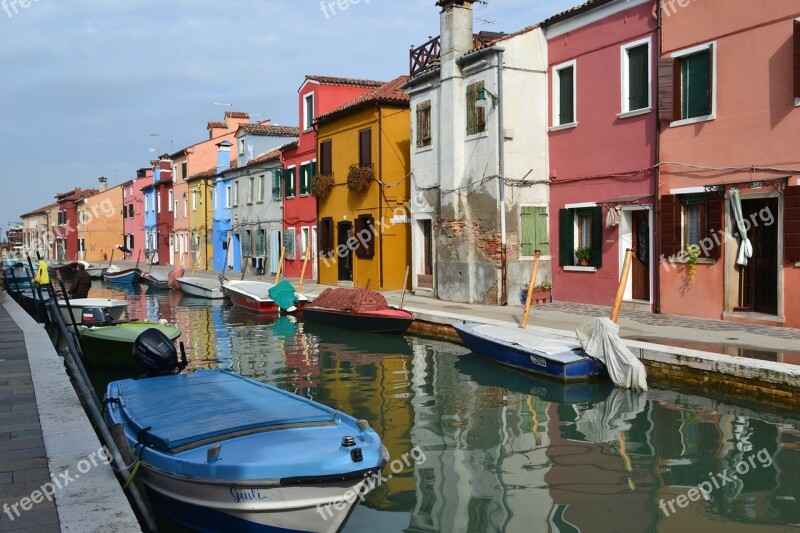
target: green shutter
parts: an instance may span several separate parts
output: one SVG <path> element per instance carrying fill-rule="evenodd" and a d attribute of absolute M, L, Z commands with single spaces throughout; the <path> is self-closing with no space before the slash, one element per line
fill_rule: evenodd
<path fill-rule="evenodd" d="M 558 71 L 559 81 L 559 125 L 574 123 L 574 67 L 571 66 Z"/>
<path fill-rule="evenodd" d="M 629 102 L 629 111 L 633 111 L 641 109 L 647 108 L 649 104 L 648 91 L 648 82 L 649 48 L 648 44 L 644 44 L 628 50 Z"/>
<path fill-rule="evenodd" d="M 521 239 L 520 244 L 522 256 L 531 256 L 534 254 L 535 240 L 535 216 L 533 207 L 521 207 Z"/>
<path fill-rule="evenodd" d="M 597 268 L 602 267 L 603 237 L 603 229 L 604 227 L 602 213 L 602 207 L 594 207 L 592 210 L 592 225 L 591 248 L 591 265 Z"/>
<path fill-rule="evenodd" d="M 317 164 L 316 162 L 312 162 L 311 165 L 310 175 L 312 179 L 317 173 Z"/>
<path fill-rule="evenodd" d="M 574 266 L 574 250 L 575 246 L 574 225 L 574 211 L 569 209 L 559 209 L 559 264 L 562 266 Z"/>
<path fill-rule="evenodd" d="M 292 197 L 295 193 L 295 169 L 287 169 L 284 171 L 285 187 L 285 193 L 287 197 Z"/>
<path fill-rule="evenodd" d="M 534 207 L 535 235 L 535 241 L 534 252 L 538 249 L 542 255 L 549 255 L 550 252 L 549 247 L 548 220 L 547 209 L 546 207 Z"/>
<path fill-rule="evenodd" d="M 710 49 L 702 52 L 681 58 L 681 69 L 682 83 L 681 87 L 682 107 L 682 119 L 686 119 L 704 116 L 711 114 L 711 72 Z"/>

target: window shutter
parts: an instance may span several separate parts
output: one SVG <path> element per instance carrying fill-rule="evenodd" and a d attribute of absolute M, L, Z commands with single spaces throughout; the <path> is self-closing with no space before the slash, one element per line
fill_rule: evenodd
<path fill-rule="evenodd" d="M 574 211 L 567 209 L 559 209 L 559 264 L 562 266 L 574 266 L 574 246 L 575 242 L 574 231 Z"/>
<path fill-rule="evenodd" d="M 668 258 L 679 254 L 681 250 L 682 238 L 681 234 L 682 229 L 681 205 L 676 195 L 663 195 L 660 201 L 660 242 L 661 248 L 660 252 Z"/>
<path fill-rule="evenodd" d="M 659 121 L 664 122 L 672 122 L 678 114 L 675 113 L 676 99 L 676 82 L 675 69 L 676 61 L 671 58 L 658 59 L 658 93 Z M 678 99 L 677 105 L 681 104 Z"/>
<path fill-rule="evenodd" d="M 326 175 L 332 175 L 332 141 L 328 140 L 321 143 L 320 146 L 320 163 L 320 173 Z"/>
<path fill-rule="evenodd" d="M 361 240 L 363 236 L 362 232 L 365 228 L 365 220 L 360 217 L 354 219 L 354 233 L 356 238 L 356 242 L 355 253 L 357 257 L 362 258 L 366 257 L 366 250 Z"/>
<path fill-rule="evenodd" d="M 644 44 L 628 50 L 629 79 L 628 96 L 629 96 L 628 109 L 630 111 L 647 108 L 649 104 L 648 84 L 649 44 Z"/>
<path fill-rule="evenodd" d="M 785 260 L 792 262 L 800 262 L 800 186 L 787 186 L 784 195 L 784 204 Z"/>
<path fill-rule="evenodd" d="M 574 77 L 574 67 L 568 67 L 558 71 L 559 81 L 559 97 L 560 101 L 559 118 L 559 125 L 564 124 L 568 124 L 574 122 Z"/>
<path fill-rule="evenodd" d="M 370 166 L 372 162 L 371 155 L 371 130 L 367 129 L 359 132 L 359 165 L 363 167 Z"/>
<path fill-rule="evenodd" d="M 311 164 L 310 171 L 310 176 L 313 180 L 313 178 L 317 173 L 317 164 L 316 162 L 312 162 Z M 310 185 L 310 181 L 309 179 L 309 183 Z"/>
<path fill-rule="evenodd" d="M 725 238 L 718 236 L 725 233 L 719 230 L 723 230 L 723 209 L 724 205 L 723 200 L 717 193 L 712 193 L 708 195 L 707 212 L 707 237 L 711 239 L 713 244 L 706 257 L 713 259 L 720 259 L 722 245 L 717 245 L 714 239 L 715 232 L 718 235 L 717 238 L 721 243 Z"/>
<path fill-rule="evenodd" d="M 592 209 L 592 234 L 591 265 L 597 268 L 602 267 L 603 239 L 603 233 L 604 223 L 602 214 L 603 208 L 598 206 Z"/>
<path fill-rule="evenodd" d="M 796 20 L 794 22 L 794 94 L 795 98 L 800 98 L 800 21 Z"/>

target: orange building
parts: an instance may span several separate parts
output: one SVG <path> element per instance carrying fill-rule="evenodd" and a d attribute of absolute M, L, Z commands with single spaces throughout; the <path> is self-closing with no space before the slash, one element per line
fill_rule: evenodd
<path fill-rule="evenodd" d="M 99 264 L 104 258 L 104 254 L 110 256 L 112 249 L 118 245 L 122 245 L 124 241 L 124 234 L 122 210 L 123 202 L 123 188 L 121 184 L 106 190 L 106 178 L 100 177 L 100 192 L 76 202 L 78 239 L 78 259 Z M 134 256 L 131 260 L 138 260 Z"/>

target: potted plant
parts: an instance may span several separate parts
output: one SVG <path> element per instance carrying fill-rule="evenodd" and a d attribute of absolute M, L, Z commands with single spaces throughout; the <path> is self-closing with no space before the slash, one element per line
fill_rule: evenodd
<path fill-rule="evenodd" d="M 578 264 L 581 266 L 589 266 L 589 261 L 591 258 L 591 249 L 587 247 L 578 247 L 575 251 L 575 256 L 578 260 Z"/>
<path fill-rule="evenodd" d="M 322 198 L 326 197 L 334 186 L 334 178 L 330 175 L 322 174 L 313 175 L 310 185 L 310 191 L 312 195 L 318 198 Z"/>
<path fill-rule="evenodd" d="M 533 305 L 550 303 L 551 299 L 552 283 L 546 282 L 535 286 L 534 287 L 531 299 Z M 529 285 L 527 282 L 523 287 L 520 296 L 521 305 L 526 305 Z"/>
<path fill-rule="evenodd" d="M 349 169 L 347 181 L 347 186 L 350 191 L 358 193 L 366 191 L 369 187 L 371 182 L 374 178 L 374 169 L 370 166 L 351 165 Z"/>

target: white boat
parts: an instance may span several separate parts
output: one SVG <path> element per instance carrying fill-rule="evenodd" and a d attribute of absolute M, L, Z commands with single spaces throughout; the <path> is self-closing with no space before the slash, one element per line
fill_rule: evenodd
<path fill-rule="evenodd" d="M 240 307 L 259 313 L 271 314 L 280 312 L 280 308 L 270 295 L 270 291 L 275 285 L 266 282 L 252 281 L 225 280 L 223 283 L 223 288 L 234 305 Z M 299 309 L 308 303 L 308 298 L 299 293 L 294 292 L 294 296 L 296 301 L 296 308 Z"/>
<path fill-rule="evenodd" d="M 89 274 L 92 278 L 97 279 L 98 279 L 102 278 L 104 273 L 105 269 L 101 267 L 86 267 L 85 272 Z"/>
<path fill-rule="evenodd" d="M 220 299 L 224 298 L 224 293 L 218 280 L 196 277 L 183 277 L 177 279 L 182 291 L 188 295 L 210 299 Z"/>
<path fill-rule="evenodd" d="M 128 307 L 128 302 L 123 300 L 96 298 L 87 298 L 83 299 L 71 299 L 69 302 L 76 321 L 80 322 L 84 308 L 107 308 L 112 319 L 117 320 L 121 320 Z M 65 324 L 70 325 L 73 323 L 65 300 L 58 300 L 58 306 Z"/>

